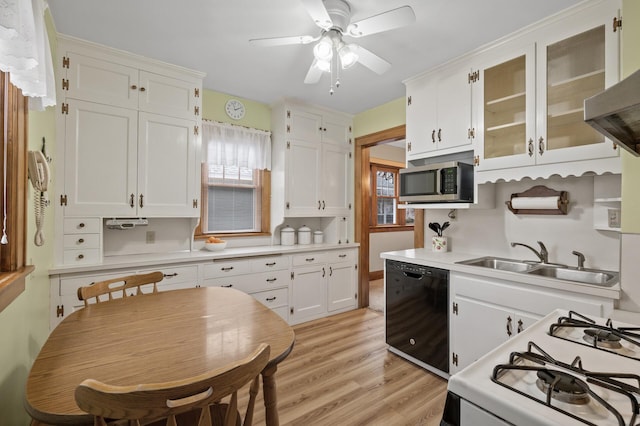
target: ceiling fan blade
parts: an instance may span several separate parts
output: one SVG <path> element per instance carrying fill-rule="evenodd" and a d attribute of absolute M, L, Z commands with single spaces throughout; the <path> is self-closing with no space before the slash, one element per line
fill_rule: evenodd
<path fill-rule="evenodd" d="M 307 11 L 310 16 L 316 24 L 316 25 L 325 30 L 329 28 L 333 25 L 332 21 L 322 0 L 301 0 Z"/>
<path fill-rule="evenodd" d="M 385 31 L 408 25 L 415 22 L 415 14 L 413 10 L 410 6 L 402 6 L 402 7 L 381 13 L 350 24 L 347 28 L 346 34 L 353 37 L 360 37 Z"/>
<path fill-rule="evenodd" d="M 377 55 L 359 45 L 357 50 L 358 58 L 358 62 L 380 75 L 384 74 L 384 73 L 390 69 L 391 64 Z"/>
<path fill-rule="evenodd" d="M 322 75 L 323 71 L 319 69 L 316 65 L 316 61 L 315 58 L 309 69 L 304 81 L 305 84 L 313 84 L 317 83 L 320 79 Z"/>
<path fill-rule="evenodd" d="M 280 37 L 268 38 L 250 39 L 249 42 L 254 45 L 259 46 L 280 46 L 285 45 L 304 44 L 308 44 L 313 42 L 319 40 L 319 36 L 315 37 L 307 35 L 302 36 L 298 36 Z"/>

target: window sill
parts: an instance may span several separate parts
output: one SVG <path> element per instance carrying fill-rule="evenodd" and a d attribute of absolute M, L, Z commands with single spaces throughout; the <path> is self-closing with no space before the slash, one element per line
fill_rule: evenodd
<path fill-rule="evenodd" d="M 271 236 L 271 232 L 256 232 L 252 233 L 217 233 L 207 234 L 195 235 L 193 239 L 199 240 L 203 240 L 209 238 L 207 237 L 214 236 L 220 238 L 225 238 L 248 237 L 254 237 Z"/>
<path fill-rule="evenodd" d="M 25 277 L 35 270 L 34 265 L 28 265 L 14 272 L 0 273 L 0 313 L 21 294 L 25 289 Z"/>
<path fill-rule="evenodd" d="M 413 231 L 415 226 L 411 225 L 390 225 L 388 226 L 370 227 L 369 230 L 370 233 L 395 232 L 408 231 Z"/>

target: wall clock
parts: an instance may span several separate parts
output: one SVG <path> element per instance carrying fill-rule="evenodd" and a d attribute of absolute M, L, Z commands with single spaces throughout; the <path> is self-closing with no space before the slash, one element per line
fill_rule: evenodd
<path fill-rule="evenodd" d="M 226 113 L 230 118 L 235 120 L 239 120 L 243 118 L 245 114 L 245 107 L 243 103 L 238 100 L 234 99 L 230 99 L 226 102 L 225 109 Z"/>

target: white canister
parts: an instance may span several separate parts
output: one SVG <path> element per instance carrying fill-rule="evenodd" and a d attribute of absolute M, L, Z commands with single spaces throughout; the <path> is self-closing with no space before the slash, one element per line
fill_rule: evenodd
<path fill-rule="evenodd" d="M 292 227 L 288 226 L 285 226 L 287 227 L 281 229 L 281 245 L 286 246 L 291 246 L 295 244 L 295 231 Z"/>
<path fill-rule="evenodd" d="M 313 239 L 314 244 L 322 244 L 323 242 L 323 232 L 319 230 L 315 231 L 314 230 Z"/>
<path fill-rule="evenodd" d="M 302 227 L 298 229 L 298 244 L 302 245 L 306 245 L 311 244 L 311 229 L 304 225 Z"/>

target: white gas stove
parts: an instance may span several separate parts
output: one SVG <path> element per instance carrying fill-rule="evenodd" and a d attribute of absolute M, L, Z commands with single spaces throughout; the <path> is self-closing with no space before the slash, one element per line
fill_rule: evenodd
<path fill-rule="evenodd" d="M 640 326 L 613 322 L 600 318 L 588 318 L 574 312 L 556 310 L 449 379 L 447 404 L 441 426 L 494 425 L 546 426 L 551 425 L 640 426 Z"/>

